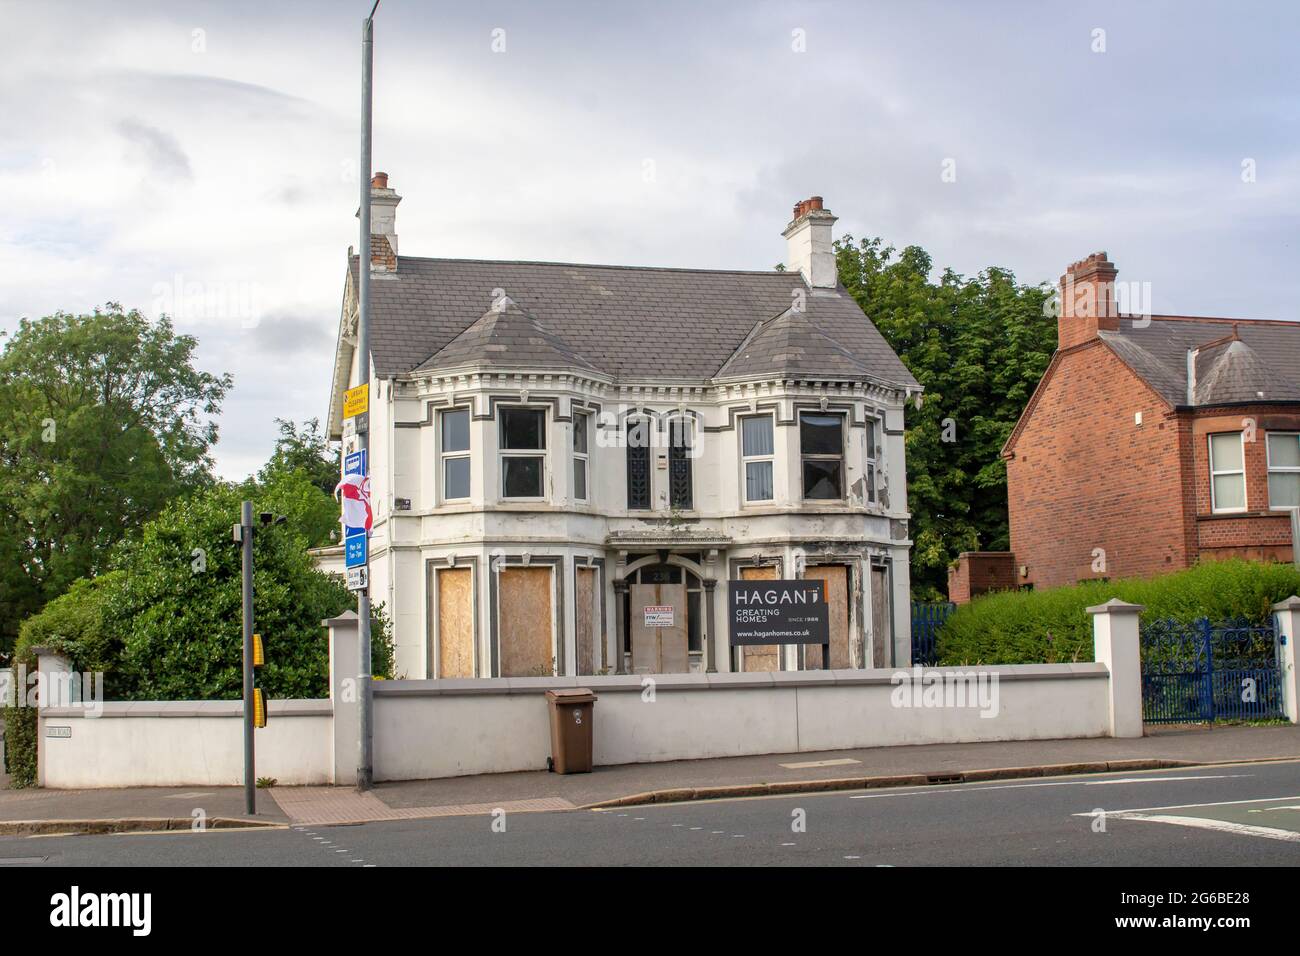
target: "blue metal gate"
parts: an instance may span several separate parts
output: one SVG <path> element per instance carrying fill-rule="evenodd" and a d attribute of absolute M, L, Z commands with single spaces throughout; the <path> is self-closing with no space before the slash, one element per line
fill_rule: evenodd
<path fill-rule="evenodd" d="M 913 601 L 911 608 L 912 612 L 911 625 L 912 661 L 913 665 L 934 666 L 937 662 L 937 641 L 939 632 L 944 622 L 956 610 L 956 604 L 949 602 L 936 602 L 932 603 Z"/>
<path fill-rule="evenodd" d="M 1277 634 L 1272 626 L 1253 626 L 1233 623 L 1214 625 L 1206 618 L 1194 622 L 1154 621 L 1141 625 L 1142 684 L 1144 721 L 1154 723 L 1199 722 L 1220 719 L 1262 719 L 1283 717 Z"/>

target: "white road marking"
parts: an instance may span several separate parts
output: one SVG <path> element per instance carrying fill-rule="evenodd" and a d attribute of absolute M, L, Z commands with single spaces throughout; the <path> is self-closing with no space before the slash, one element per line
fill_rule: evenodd
<path fill-rule="evenodd" d="M 1300 832 L 1248 825 L 1208 818 L 1175 815 L 1130 813 L 1117 814 L 1111 813 L 1109 817 L 1127 820 L 1162 823 L 1199 828 L 1232 833 L 1245 836 L 1252 836 L 1288 842 L 1300 842 Z"/>
<path fill-rule="evenodd" d="M 1191 804 L 1174 805 L 1107 811 L 1108 816 L 1130 813 L 1148 813 L 1165 810 L 1189 809 L 1273 802 L 1279 800 L 1300 799 L 1300 795 L 1290 796 L 1251 799 L 1232 801 L 1221 801 Z M 1091 817 L 1095 814 L 1090 812 L 1077 813 L 1073 816 Z"/>
<path fill-rule="evenodd" d="M 782 763 L 778 765 L 787 769 L 806 769 L 845 765 L 856 764 L 861 764 L 860 760 L 849 758 L 834 759 L 789 763 Z"/>
<path fill-rule="evenodd" d="M 848 798 L 856 800 L 935 793 L 974 792 L 1001 790 L 1072 786 L 1092 786 L 1122 784 L 1137 784 L 1241 778 L 1255 776 L 1251 774 L 1220 774 L 1212 775 L 1165 777 L 1141 777 L 1100 780 L 1074 780 L 990 786 L 973 786 L 969 784 L 961 784 L 940 788 L 905 788 L 900 790 L 866 794 L 852 795 Z"/>

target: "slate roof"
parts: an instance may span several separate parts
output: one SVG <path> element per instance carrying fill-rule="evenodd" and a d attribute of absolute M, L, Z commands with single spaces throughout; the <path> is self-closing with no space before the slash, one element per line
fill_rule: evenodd
<path fill-rule="evenodd" d="M 791 309 L 761 324 L 716 373 L 716 379 L 739 379 L 755 377 L 774 372 L 795 377 L 810 375 L 840 376 L 848 379 L 869 378 L 871 372 L 853 353 L 823 331 L 811 318 L 807 309 Z"/>
<path fill-rule="evenodd" d="M 450 369 L 471 364 L 493 366 L 532 366 L 592 371 L 599 370 L 535 318 L 525 312 L 507 296 L 503 296 L 486 312 L 463 332 L 418 367 L 422 369 Z"/>
<path fill-rule="evenodd" d="M 1098 334 L 1108 346 L 1172 406 L 1188 406 L 1187 351 L 1197 348 L 1194 405 L 1232 404 L 1257 401 L 1300 402 L 1300 323 L 1190 318 L 1154 315 L 1148 323 L 1122 317 L 1119 331 L 1102 331 Z"/>
<path fill-rule="evenodd" d="M 560 362 L 596 369 L 616 380 L 708 382 L 730 363 L 729 378 L 783 370 L 915 387 L 916 381 L 847 292 L 810 294 L 798 271 L 740 272 L 523 262 L 399 257 L 397 272 L 371 281 L 371 348 L 378 376 L 385 377 L 467 361 L 518 365 L 526 358 L 547 367 Z M 789 312 L 795 289 L 806 294 L 808 326 L 769 322 Z M 485 312 L 502 292 L 517 304 L 519 313 L 489 320 Z M 767 322 L 770 333 L 746 358 L 733 355 L 748 340 L 753 347 L 764 329 L 751 339 L 757 324 Z M 350 261 L 355 286 L 357 258 Z M 809 341 L 801 341 L 798 328 L 804 328 Z"/>

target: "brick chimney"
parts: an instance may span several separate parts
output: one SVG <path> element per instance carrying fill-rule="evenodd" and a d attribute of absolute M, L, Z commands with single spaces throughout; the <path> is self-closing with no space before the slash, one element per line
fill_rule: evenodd
<path fill-rule="evenodd" d="M 372 272 L 397 272 L 398 237 L 395 231 L 395 220 L 396 208 L 402 198 L 388 186 L 388 175 L 384 172 L 375 172 L 371 180 L 370 196 L 371 206 L 371 237 L 370 242 L 371 266 Z"/>
<path fill-rule="evenodd" d="M 1095 339 L 1099 330 L 1119 330 L 1119 320 L 1114 286 L 1117 269 L 1104 251 L 1095 253 L 1070 265 L 1060 280 L 1060 311 L 1058 319 L 1058 348 L 1063 349 Z"/>
<path fill-rule="evenodd" d="M 795 204 L 792 220 L 783 232 L 788 244 L 787 268 L 799 270 L 809 287 L 833 289 L 837 288 L 837 265 L 832 243 L 832 226 L 838 220 L 830 211 L 824 208 L 822 196 L 815 196 Z"/>

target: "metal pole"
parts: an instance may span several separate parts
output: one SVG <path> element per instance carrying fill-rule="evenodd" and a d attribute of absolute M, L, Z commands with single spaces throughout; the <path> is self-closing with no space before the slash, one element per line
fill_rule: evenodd
<path fill-rule="evenodd" d="M 241 515 L 242 587 L 243 698 L 244 758 L 244 784 L 247 814 L 256 814 L 256 781 L 255 772 L 253 699 L 254 679 L 252 640 L 254 623 L 253 610 L 253 514 L 251 501 L 243 501 Z"/>
<path fill-rule="evenodd" d="M 370 379 L 369 317 L 371 216 L 370 196 L 371 180 L 372 70 L 372 17 L 363 20 L 362 35 L 362 122 L 360 168 L 358 324 L 359 384 L 368 386 Z M 371 620 L 368 566 L 369 550 L 367 546 L 366 586 L 358 592 L 359 659 L 358 681 L 360 685 L 359 702 L 360 707 L 357 788 L 362 791 L 371 790 L 373 783 L 371 654 Z M 358 419 L 359 449 L 368 460 L 368 433 L 369 411 Z"/>
<path fill-rule="evenodd" d="M 1300 507 L 1290 509 L 1291 535 L 1293 558 L 1293 565 L 1300 570 Z"/>

